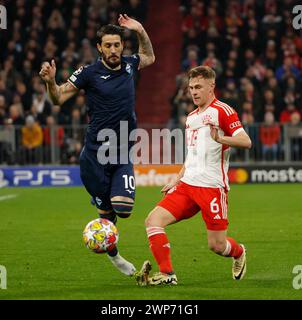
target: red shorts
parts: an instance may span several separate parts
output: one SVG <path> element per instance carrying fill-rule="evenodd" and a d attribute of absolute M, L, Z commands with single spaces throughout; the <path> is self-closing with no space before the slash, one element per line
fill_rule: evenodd
<path fill-rule="evenodd" d="M 227 229 L 228 223 L 227 213 L 228 207 L 228 203 L 227 192 L 222 188 L 213 188 L 193 186 L 187 184 L 181 181 L 177 186 L 170 190 L 163 199 L 157 204 L 167 210 L 175 217 L 177 221 L 190 218 L 200 211 L 201 211 L 203 219 L 208 230 L 214 230 L 218 231 Z"/>

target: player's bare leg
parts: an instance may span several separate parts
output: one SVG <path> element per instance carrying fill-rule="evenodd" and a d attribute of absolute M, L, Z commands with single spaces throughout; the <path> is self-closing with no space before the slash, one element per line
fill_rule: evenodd
<path fill-rule="evenodd" d="M 246 272 L 246 249 L 242 244 L 238 244 L 235 240 L 231 238 L 226 236 L 226 231 L 218 231 L 208 230 L 208 244 L 210 249 L 217 254 L 223 256 L 228 257 L 232 257 L 233 259 L 232 275 L 234 280 L 241 280 L 244 276 Z"/>
<path fill-rule="evenodd" d="M 145 221 L 146 229 L 152 253 L 159 267 L 160 272 L 155 273 L 155 274 L 144 281 L 143 285 L 149 284 L 150 285 L 177 285 L 177 278 L 173 270 L 170 254 L 170 244 L 165 232 L 165 227 L 176 222 L 175 218 L 170 212 L 165 209 L 161 207 L 157 206 L 149 215 Z"/>
<path fill-rule="evenodd" d="M 126 275 L 131 276 L 136 272 L 136 270 L 135 266 L 120 255 L 116 246 L 114 249 L 108 252 L 107 251 L 108 257 L 114 266 L 122 273 Z M 112 215 L 112 211 L 107 211 L 98 209 L 101 218 L 107 219 L 113 222 L 114 223 L 116 222 L 116 217 L 115 215 L 116 214 Z M 115 222 L 113 221 L 112 220 L 112 216 L 115 221 Z"/>

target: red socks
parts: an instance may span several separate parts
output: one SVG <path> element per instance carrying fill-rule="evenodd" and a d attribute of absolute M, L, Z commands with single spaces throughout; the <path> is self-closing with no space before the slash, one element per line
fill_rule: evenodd
<path fill-rule="evenodd" d="M 229 257 L 234 257 L 235 259 L 239 258 L 242 254 L 243 253 L 243 249 L 242 246 L 237 243 L 233 238 L 227 237 L 227 243 L 225 251 L 221 254 L 224 256 Z"/>
<path fill-rule="evenodd" d="M 164 228 L 160 227 L 149 227 L 146 229 L 148 237 L 150 248 L 155 259 L 159 267 L 160 272 L 165 273 L 172 273 L 173 269 L 171 261 L 170 250 L 170 244 L 165 232 Z M 226 248 L 222 255 L 228 257 L 232 257 L 236 259 L 242 255 L 243 251 L 242 246 L 237 243 L 233 238 L 227 237 L 227 243 Z"/>
<path fill-rule="evenodd" d="M 173 272 L 173 271 L 170 254 L 170 244 L 165 232 L 164 228 L 158 227 L 149 227 L 146 229 L 149 241 L 151 251 L 159 267 L 160 272 L 165 273 L 169 273 Z"/>

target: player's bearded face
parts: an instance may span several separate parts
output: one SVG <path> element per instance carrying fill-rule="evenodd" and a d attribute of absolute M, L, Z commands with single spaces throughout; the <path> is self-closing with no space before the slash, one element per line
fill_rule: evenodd
<path fill-rule="evenodd" d="M 107 35 L 103 36 L 101 45 L 98 45 L 98 48 L 101 54 L 103 59 L 107 65 L 111 68 L 115 68 L 119 66 L 121 63 L 121 55 L 123 50 L 123 46 L 119 35 Z"/>
<path fill-rule="evenodd" d="M 192 97 L 193 103 L 197 106 L 203 107 L 208 101 L 212 96 L 214 93 L 214 89 L 215 85 L 212 79 L 205 79 L 202 77 L 196 77 L 189 80 L 189 90 Z"/>

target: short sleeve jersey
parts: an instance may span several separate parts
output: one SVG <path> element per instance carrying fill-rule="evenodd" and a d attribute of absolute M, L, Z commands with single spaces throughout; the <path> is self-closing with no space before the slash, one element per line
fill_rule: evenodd
<path fill-rule="evenodd" d="M 181 180 L 188 184 L 197 186 L 229 189 L 228 178 L 227 174 L 229 165 L 230 148 L 213 140 L 210 134 L 210 126 L 205 124 L 209 121 L 215 124 L 218 128 L 220 135 L 233 136 L 244 130 L 236 112 L 232 107 L 216 99 L 214 99 L 210 105 L 201 113 L 198 108 L 188 115 L 186 123 L 187 155 L 184 175 Z"/>

